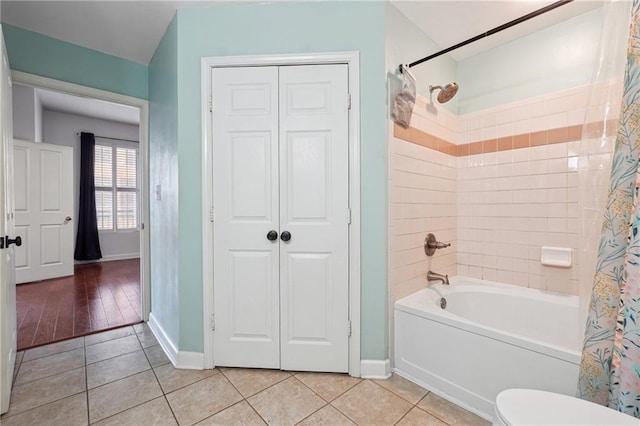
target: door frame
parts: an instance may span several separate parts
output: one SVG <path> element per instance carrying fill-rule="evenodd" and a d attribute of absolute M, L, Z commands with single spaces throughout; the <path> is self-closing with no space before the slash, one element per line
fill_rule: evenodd
<path fill-rule="evenodd" d="M 140 252 L 141 295 L 143 321 L 148 321 L 151 308 L 150 273 L 150 252 L 149 225 L 150 221 L 148 184 L 149 158 L 149 146 L 148 142 L 149 128 L 148 124 L 149 110 L 149 104 L 147 100 L 62 81 L 18 71 L 12 70 L 12 79 L 14 84 L 24 85 L 33 87 L 61 92 L 68 94 L 111 102 L 139 108 L 140 112 L 139 139 L 139 145 L 141 164 L 141 172 L 140 188 L 142 211 L 140 232 L 141 238 Z"/>
<path fill-rule="evenodd" d="M 14 381 L 15 360 L 17 355 L 17 330 L 16 313 L 17 309 L 15 275 L 15 250 L 7 243 L 5 248 L 0 252 L 0 414 L 9 411 L 11 391 Z M 1 24 L 0 26 L 0 91 L 0 103 L 4 109 L 0 113 L 0 174 L 0 221 L 2 233 L 2 238 L 16 237 L 15 230 L 13 226 L 15 222 L 13 188 L 13 152 L 12 89 L 13 85 L 11 79 L 9 61 Z"/>
<path fill-rule="evenodd" d="M 301 65 L 344 64 L 348 66 L 348 86 L 351 99 L 351 107 L 349 111 L 349 207 L 351 211 L 351 222 L 349 228 L 349 318 L 351 322 L 351 335 L 349 339 L 349 375 L 356 377 L 360 377 L 360 307 L 361 303 L 360 218 L 360 69 L 359 52 L 340 52 L 292 54 L 205 57 L 201 59 L 201 102 L 202 124 L 202 213 L 203 235 L 202 243 L 203 275 L 203 322 L 204 368 L 211 368 L 215 366 L 212 328 L 214 287 L 213 278 L 213 262 L 207 261 L 213 259 L 213 221 L 214 217 L 213 200 L 212 138 L 213 130 L 210 93 L 212 89 L 211 72 L 212 68 Z"/>

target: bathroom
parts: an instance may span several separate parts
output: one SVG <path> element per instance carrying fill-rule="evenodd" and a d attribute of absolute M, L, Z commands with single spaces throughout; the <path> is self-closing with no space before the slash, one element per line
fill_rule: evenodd
<path fill-rule="evenodd" d="M 503 389 L 516 387 L 540 389 L 571 395 L 575 394 L 602 220 L 608 190 L 617 121 L 620 114 L 627 33 L 630 3 L 615 3 L 592 9 L 556 24 L 477 53 L 467 46 L 410 67 L 417 95 L 409 127 L 399 118 L 389 127 L 389 321 L 390 349 L 393 371 L 487 418 L 491 418 L 497 394 Z M 417 28 L 423 16 L 409 4 L 397 4 L 387 10 L 387 67 L 390 78 L 390 111 L 394 106 L 393 95 L 403 90 L 398 64 L 408 64 L 447 46 L 436 44 Z M 443 245 L 427 254 L 427 236 L 433 234 Z M 471 277 L 450 281 L 461 286 L 460 295 L 445 286 L 453 276 Z M 527 288 L 518 298 L 509 299 L 513 286 Z M 510 284 L 494 292 L 485 288 L 496 283 Z M 550 342 L 550 349 L 537 346 L 529 340 Z M 471 372 L 470 363 L 487 372 Z M 550 305 L 538 300 L 552 294 Z M 549 358 L 536 361 L 541 352 L 550 354 Z M 505 335 L 493 334 L 496 329 L 505 331 Z M 419 47 L 413 42 L 423 37 Z M 511 340 L 518 335 L 529 338 Z"/>

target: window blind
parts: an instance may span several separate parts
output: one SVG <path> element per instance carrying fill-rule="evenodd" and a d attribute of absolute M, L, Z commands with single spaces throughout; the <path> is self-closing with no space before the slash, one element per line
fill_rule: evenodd
<path fill-rule="evenodd" d="M 118 230 L 135 229 L 138 225 L 138 190 L 137 163 L 138 149 L 113 145 L 95 145 L 95 167 L 94 176 L 96 195 L 96 210 L 99 230 Z"/>

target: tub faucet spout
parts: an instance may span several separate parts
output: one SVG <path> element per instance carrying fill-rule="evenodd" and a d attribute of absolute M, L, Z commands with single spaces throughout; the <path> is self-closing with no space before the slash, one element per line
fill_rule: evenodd
<path fill-rule="evenodd" d="M 443 282 L 441 283 L 447 285 L 451 284 L 449 282 L 448 275 L 439 274 L 432 271 L 428 271 L 427 276 L 428 283 L 429 282 L 438 281 Z"/>

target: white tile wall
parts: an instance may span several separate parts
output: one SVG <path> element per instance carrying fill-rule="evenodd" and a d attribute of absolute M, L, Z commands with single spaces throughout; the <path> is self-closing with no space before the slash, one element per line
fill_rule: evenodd
<path fill-rule="evenodd" d="M 390 138 L 390 228 L 389 232 L 390 310 L 396 300 L 426 285 L 426 272 L 430 269 L 443 273 L 463 275 L 568 294 L 578 294 L 579 187 L 577 170 L 580 141 L 455 158 L 402 140 Z M 592 86 L 584 86 L 460 116 L 452 114 L 418 98 L 411 126 L 453 143 L 461 144 L 582 124 L 584 120 L 595 121 L 601 116 L 606 92 L 621 90 L 621 81 L 600 83 L 589 99 Z M 543 266 L 540 262 L 540 248 L 545 245 L 573 248 L 573 267 L 565 269 Z M 453 247 L 437 253 L 433 258 L 426 258 L 421 248 L 426 232 L 434 232 L 440 240 L 452 242 Z M 591 155 L 589 166 L 599 161 L 600 155 Z M 583 147 L 582 151 L 591 153 L 591 148 Z"/>
<path fill-rule="evenodd" d="M 457 194 L 458 236 L 458 274 L 568 294 L 578 294 L 579 199 L 578 166 L 581 141 L 574 142 L 549 145 L 458 158 L 458 190 Z M 607 81 L 594 86 L 583 86 L 477 112 L 459 117 L 460 141 L 464 143 L 583 124 L 585 120 L 597 121 L 602 119 L 608 92 L 621 92 L 622 81 Z M 542 245 L 573 248 L 573 266 L 567 269 L 544 266 L 540 264 L 540 252 Z M 601 156 L 591 155 L 590 162 L 598 162 Z M 595 151 L 603 149 L 594 141 Z M 610 161 L 610 156 L 603 155 L 604 161 Z M 614 116 L 620 106 L 614 105 Z M 599 169 L 609 165 L 599 164 Z"/>
<path fill-rule="evenodd" d="M 545 246 L 569 247 L 576 250 L 578 242 L 578 200 L 577 157 L 568 155 L 570 146 L 572 152 L 577 152 L 577 142 L 528 148 L 491 154 L 482 154 L 458 158 L 458 180 L 457 205 L 458 227 L 458 274 L 484 279 L 564 293 L 577 294 L 577 257 L 575 254 L 573 268 L 565 269 L 548 267 L 540 265 L 540 247 Z"/>
<path fill-rule="evenodd" d="M 456 158 L 400 139 L 392 138 L 390 148 L 390 193 L 389 262 L 390 298 L 392 303 L 401 298 L 418 290 L 427 284 L 426 275 L 429 269 L 442 273 L 456 275 L 456 251 L 455 247 L 457 222 L 456 217 L 457 188 L 456 175 Z M 440 241 L 453 243 L 452 247 L 438 251 L 431 258 L 425 255 L 423 247 L 425 235 L 430 232 L 434 233 Z"/>

